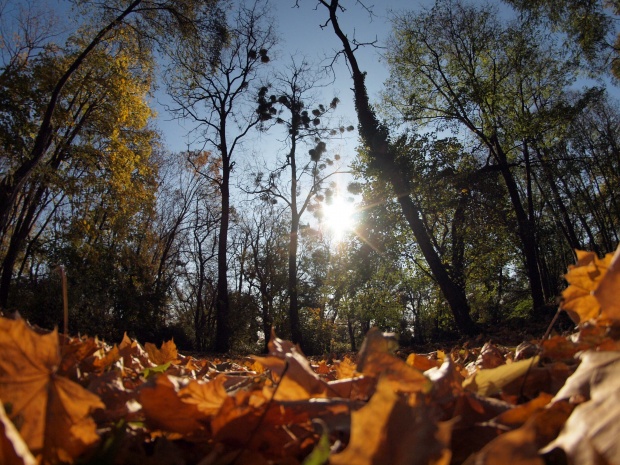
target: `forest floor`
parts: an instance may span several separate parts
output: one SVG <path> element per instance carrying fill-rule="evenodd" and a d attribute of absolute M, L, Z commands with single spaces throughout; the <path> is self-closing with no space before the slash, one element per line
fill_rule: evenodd
<path fill-rule="evenodd" d="M 306 358 L 293 343 L 271 336 L 268 354 L 237 357 L 182 355 L 171 340 L 159 346 L 126 338 L 115 346 L 91 337 L 73 337 L 35 330 L 22 319 L 0 319 L 0 463 L 8 465 L 60 464 L 125 465 L 239 465 L 462 464 L 620 464 L 620 283 L 620 267 L 608 258 L 583 257 L 567 276 L 570 286 L 565 292 L 562 307 L 571 318 L 568 332 L 556 331 L 546 337 L 547 323 L 521 321 L 487 329 L 479 338 L 395 349 L 393 336 L 372 328 L 358 353 Z"/>

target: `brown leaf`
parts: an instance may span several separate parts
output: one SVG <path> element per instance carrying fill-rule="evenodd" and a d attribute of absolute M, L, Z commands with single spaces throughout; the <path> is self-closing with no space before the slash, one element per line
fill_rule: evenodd
<path fill-rule="evenodd" d="M 606 273 L 602 278 L 598 286 L 593 293 L 601 308 L 600 318 L 603 320 L 620 321 L 620 245 L 614 255 L 610 263 Z"/>
<path fill-rule="evenodd" d="M 36 465 L 36 460 L 29 450 L 26 444 L 13 424 L 6 414 L 3 404 L 0 401 L 0 464 L 7 465 Z"/>
<path fill-rule="evenodd" d="M 519 405 L 514 408 L 504 412 L 489 422 L 491 425 L 509 428 L 516 428 L 521 426 L 534 414 L 545 408 L 551 401 L 553 397 L 552 395 L 545 393 L 541 393 L 537 398 L 524 404 Z"/>
<path fill-rule="evenodd" d="M 430 390 L 431 384 L 428 379 L 418 370 L 410 366 L 399 358 L 391 354 L 396 344 L 391 335 L 383 333 L 376 328 L 371 328 L 362 346 L 358 359 L 358 364 L 357 369 L 365 375 L 377 378 L 383 377 L 390 381 L 395 389 L 404 392 L 410 392 L 410 393 Z"/>
<path fill-rule="evenodd" d="M 307 399 L 315 397 L 326 397 L 328 393 L 328 385 L 312 369 L 311 365 L 294 344 L 278 339 L 273 332 L 269 343 L 270 355 L 265 357 L 252 357 L 277 375 L 277 387 L 265 389 L 275 390 L 274 400 L 287 400 L 291 401 Z"/>
<path fill-rule="evenodd" d="M 441 365 L 439 361 L 420 354 L 410 353 L 406 360 L 406 364 L 414 368 L 423 372 Z"/>
<path fill-rule="evenodd" d="M 183 388 L 179 392 L 180 399 L 185 403 L 195 405 L 198 410 L 203 414 L 209 416 L 214 416 L 219 410 L 224 402 L 228 397 L 224 384 L 226 380 L 225 376 L 221 375 L 208 382 L 200 382 L 192 380 Z"/>
<path fill-rule="evenodd" d="M 436 423 L 429 414 L 424 403 L 412 407 L 403 396 L 394 392 L 391 382 L 382 377 L 379 382 L 375 393 L 366 406 L 351 414 L 351 439 L 345 450 L 330 457 L 330 465 L 355 465 L 386 464 L 396 465 L 427 464 L 449 464 L 451 455 L 448 445 L 450 441 L 451 423 Z"/>
<path fill-rule="evenodd" d="M 494 345 L 487 341 L 483 346 L 477 359 L 475 363 L 476 366 L 481 369 L 491 369 L 505 364 L 506 362 L 502 353 L 497 346 Z"/>
<path fill-rule="evenodd" d="M 589 463 L 594 464 L 602 463 L 611 464 L 619 463 L 620 451 L 620 423 L 617 419 L 620 415 L 620 351 L 602 352 L 589 351 L 582 354 L 581 363 L 574 374 L 568 379 L 565 385 L 556 396 L 556 400 L 574 398 L 587 400 L 576 407 L 557 439 L 545 449 L 549 450 L 558 447 L 565 451 L 571 464 Z"/>
<path fill-rule="evenodd" d="M 118 348 L 120 356 L 123 361 L 123 366 L 136 372 L 141 372 L 146 368 L 155 366 L 153 362 L 151 362 L 147 353 L 140 345 L 137 341 L 130 339 L 126 333 L 125 333 L 121 342 Z"/>
<path fill-rule="evenodd" d="M 601 308 L 599 302 L 595 296 L 594 293 L 606 273 L 612 258 L 612 254 L 607 254 L 604 259 L 600 260 L 594 252 L 587 252 L 576 250 L 577 258 L 577 264 L 569 266 L 569 270 L 565 277 L 569 284 L 562 294 L 562 299 L 561 308 L 566 311 L 571 318 L 577 325 L 599 317 Z"/>
<path fill-rule="evenodd" d="M 544 461 L 538 451 L 555 438 L 572 411 L 572 407 L 566 402 L 558 402 L 532 415 L 523 426 L 502 435 L 492 441 L 477 454 L 476 465 L 503 465 L 507 464 L 530 465 L 544 465 Z"/>
<path fill-rule="evenodd" d="M 144 348 L 148 355 L 151 361 L 156 365 L 163 365 L 169 362 L 173 363 L 178 362 L 178 354 L 176 346 L 173 340 L 163 342 L 160 349 L 157 348 L 155 344 L 149 343 L 145 343 Z"/>
<path fill-rule="evenodd" d="M 196 403 L 184 402 L 179 395 L 180 388 L 183 380 L 162 374 L 149 379 L 140 390 L 138 398 L 143 410 L 147 422 L 154 428 L 186 435 L 204 430 L 204 422 L 208 416 L 200 411 Z"/>
<path fill-rule="evenodd" d="M 42 453 L 46 461 L 54 462 L 61 461 L 71 462 L 97 441 L 96 426 L 90 415 L 94 409 L 106 407 L 98 397 L 72 381 L 57 374 L 57 368 L 61 362 L 57 331 L 42 335 L 37 334 L 22 320 L 8 320 L 0 317 L 0 397 L 5 404 L 11 406 L 10 419 L 20 426 L 19 430 L 30 450 L 36 454 Z"/>

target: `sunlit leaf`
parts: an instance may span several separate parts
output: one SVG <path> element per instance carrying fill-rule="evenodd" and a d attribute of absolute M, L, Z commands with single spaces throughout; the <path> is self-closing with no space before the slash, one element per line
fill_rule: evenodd
<path fill-rule="evenodd" d="M 604 259 L 599 259 L 594 252 L 576 251 L 577 257 L 577 264 L 569 266 L 569 270 L 565 277 L 569 284 L 562 294 L 562 299 L 561 308 L 566 311 L 573 321 L 577 324 L 593 319 L 598 318 L 600 314 L 600 305 L 594 293 L 606 272 L 611 261 L 612 254 L 607 254 Z"/>
<path fill-rule="evenodd" d="M 539 357 L 520 361 L 490 369 L 485 370 L 481 370 L 463 382 L 463 387 L 480 395 L 487 396 L 491 396 L 501 392 L 502 388 L 517 379 L 525 375 L 538 361 Z"/>
<path fill-rule="evenodd" d="M 415 464 L 449 464 L 451 456 L 449 447 L 451 428 L 450 423 L 437 423 L 427 411 L 424 404 L 411 406 L 403 396 L 396 393 L 388 380 L 381 378 L 375 393 L 366 406 L 351 414 L 351 437 L 348 445 L 343 452 L 331 456 L 330 465 L 355 465 L 386 464 L 396 465 Z"/>
<path fill-rule="evenodd" d="M 61 361 L 57 331 L 42 335 L 35 333 L 22 319 L 10 320 L 0 317 L 0 399 L 11 406 L 9 417 L 15 424 L 19 425 L 19 432 L 32 452 L 36 454 L 42 453 L 46 460 L 71 462 L 97 441 L 96 426 L 90 415 L 96 409 L 105 407 L 98 397 L 67 378 L 58 375 L 56 371 Z"/>

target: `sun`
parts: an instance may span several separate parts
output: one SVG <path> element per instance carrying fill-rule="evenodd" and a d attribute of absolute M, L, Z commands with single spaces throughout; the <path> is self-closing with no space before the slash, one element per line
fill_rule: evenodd
<path fill-rule="evenodd" d="M 353 229 L 355 222 L 355 208 L 353 203 L 348 201 L 342 197 L 337 196 L 333 198 L 331 202 L 323 204 L 322 209 L 322 221 L 325 226 L 331 233 L 333 238 L 337 241 L 342 240 L 346 234 Z"/>

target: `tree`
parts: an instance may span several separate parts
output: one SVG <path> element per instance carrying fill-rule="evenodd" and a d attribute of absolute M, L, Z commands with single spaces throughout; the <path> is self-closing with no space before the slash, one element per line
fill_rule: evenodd
<path fill-rule="evenodd" d="M 231 175 L 236 162 L 236 155 L 249 132 L 259 124 L 262 116 L 252 108 L 253 85 L 257 77 L 260 66 L 270 61 L 268 54 L 275 42 L 272 28 L 266 15 L 266 4 L 257 1 L 251 8 L 240 4 L 230 27 L 230 41 L 213 68 L 211 54 L 198 49 L 186 50 L 180 49 L 174 58 L 176 73 L 167 81 L 176 105 L 173 111 L 196 122 L 205 144 L 215 150 L 221 162 L 221 172 L 217 177 L 221 198 L 221 216 L 219 228 L 217 257 L 218 267 L 215 351 L 226 352 L 230 349 L 231 330 L 228 285 L 228 233 L 230 221 Z"/>
<path fill-rule="evenodd" d="M 288 253 L 288 282 L 290 330 L 292 341 L 303 347 L 303 338 L 299 313 L 298 264 L 298 239 L 302 216 L 311 205 L 311 201 L 321 194 L 326 180 L 338 172 L 337 160 L 341 157 L 335 154 L 336 163 L 330 158 L 324 157 L 327 150 L 326 138 L 335 136 L 353 128 L 340 127 L 336 129 L 325 124 L 325 119 L 337 107 L 339 100 L 333 97 L 329 105 L 313 104 L 312 90 L 320 86 L 321 78 L 312 72 L 313 66 L 304 60 L 300 64 L 294 61 L 287 72 L 276 76 L 275 83 L 270 88 L 266 86 L 260 89 L 258 103 L 263 126 L 273 119 L 286 130 L 286 139 L 288 146 L 285 160 L 265 178 L 261 171 L 256 175 L 254 192 L 260 194 L 264 200 L 283 201 L 290 212 L 290 227 Z M 298 149 L 303 146 L 309 147 L 308 156 L 299 157 Z M 281 175 L 288 171 L 286 181 L 281 181 Z M 271 89 L 272 95 L 266 95 Z"/>
<path fill-rule="evenodd" d="M 440 128 L 463 128 L 487 148 L 489 160 L 499 171 L 511 202 L 517 225 L 516 229 L 525 263 L 534 309 L 542 308 L 553 296 L 544 284 L 546 280 L 544 262 L 538 243 L 534 176 L 533 147 L 541 147 L 552 139 L 554 133 L 566 125 L 574 113 L 564 98 L 565 88 L 574 81 L 576 70 L 574 64 L 565 60 L 562 52 L 535 22 L 527 20 L 503 24 L 493 9 L 468 6 L 458 1 L 437 1 L 435 7 L 421 14 L 405 14 L 395 19 L 394 36 L 388 56 L 392 73 L 388 101 L 402 116 L 402 120 L 418 125 L 428 121 L 438 124 Z"/>
<path fill-rule="evenodd" d="M 341 28 L 338 19 L 338 13 L 341 9 L 338 0 L 319 0 L 321 5 L 328 9 L 329 17 L 326 25 L 330 24 L 342 45 L 342 50 L 349 65 L 354 86 L 354 97 L 359 123 L 359 131 L 363 142 L 367 147 L 373 164 L 384 179 L 391 184 L 406 219 L 421 248 L 425 258 L 449 305 L 460 330 L 468 334 L 476 333 L 477 329 L 470 316 L 470 307 L 463 287 L 451 277 L 445 265 L 440 258 L 419 215 L 419 207 L 409 195 L 411 188 L 391 146 L 388 129 L 380 123 L 370 104 L 365 84 L 365 74 L 360 69 L 351 42 Z"/>
<path fill-rule="evenodd" d="M 573 45 L 577 45 L 577 55 L 583 55 L 595 68 L 608 67 L 616 78 L 620 78 L 620 35 L 615 28 L 620 10 L 620 2 L 616 0 L 607 1 L 603 0 L 582 1 L 578 0 L 505 0 L 521 12 L 537 18 L 546 17 L 552 27 L 563 31 L 569 36 L 567 43 L 569 50 Z"/>
<path fill-rule="evenodd" d="M 0 180 L 0 230 L 5 230 L 12 210 L 24 185 L 38 166 L 44 162 L 54 144 L 55 134 L 54 121 L 66 86 L 95 50 L 112 37 L 128 36 L 132 41 L 137 33 L 141 46 L 137 49 L 148 54 L 151 47 L 158 39 L 162 45 L 168 36 L 177 39 L 176 45 L 187 44 L 215 52 L 219 49 L 209 44 L 214 36 L 221 40 L 225 35 L 222 25 L 213 19 L 218 17 L 216 5 L 213 1 L 199 3 L 189 0 L 178 2 L 153 2 L 146 0 L 134 0 L 130 2 L 107 2 L 101 13 L 102 26 L 91 36 L 86 30 L 82 31 L 89 38 L 60 72 L 52 83 L 44 105 L 40 108 L 32 137 L 11 160 L 14 162 L 4 168 L 3 176 Z M 33 29 L 32 25 L 26 24 L 25 45 L 14 45 L 8 49 L 19 51 L 2 71 L 2 75 L 8 75 L 17 67 L 23 65 L 23 57 L 30 58 L 35 50 L 40 49 L 46 35 L 39 36 L 33 46 L 27 42 L 32 37 L 27 32 Z M 86 0 L 83 4 L 91 3 Z M 28 51 L 25 55 L 24 48 Z"/>
<path fill-rule="evenodd" d="M 149 198 L 154 167 L 150 161 L 151 149 L 156 143 L 155 133 L 146 126 L 152 113 L 146 101 L 146 95 L 150 86 L 150 63 L 136 61 L 128 49 L 117 49 L 113 40 L 106 47 L 94 51 L 65 87 L 53 119 L 54 139 L 48 150 L 48 156 L 23 184 L 9 217 L 3 240 L 7 245 L 2 261 L 2 272 L 0 280 L 0 305 L 6 306 L 15 265 L 35 225 L 40 221 L 40 235 L 52 218 L 63 210 L 61 204 L 71 204 L 76 211 L 84 212 L 87 207 L 78 203 L 84 200 L 88 205 L 88 193 L 105 183 L 110 191 L 117 193 L 125 203 L 117 208 L 129 210 Z M 28 108 L 42 108 L 51 80 L 55 79 L 57 71 L 73 60 L 72 56 L 59 56 L 51 52 L 39 56 L 21 68 L 29 84 L 23 93 L 7 90 L 4 100 L 7 104 L 3 140 L 6 151 L 3 158 L 9 166 L 15 158 L 8 155 L 19 151 L 19 147 L 27 145 L 27 128 L 33 126 L 17 127 L 10 101 L 20 101 Z M 140 78 L 135 74 L 136 68 L 142 71 Z M 78 44 L 81 39 L 70 39 Z M 78 216 L 70 212 L 67 216 Z"/>

